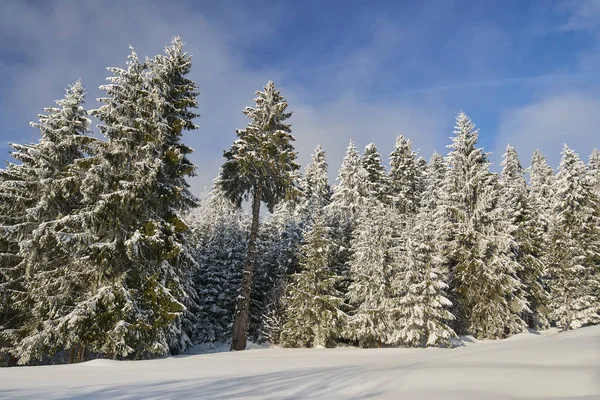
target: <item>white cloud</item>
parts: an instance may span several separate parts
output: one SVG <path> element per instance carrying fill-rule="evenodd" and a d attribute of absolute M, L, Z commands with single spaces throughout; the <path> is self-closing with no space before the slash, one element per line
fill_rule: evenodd
<path fill-rule="evenodd" d="M 560 159 L 560 153 L 565 142 L 586 160 L 593 147 L 600 147 L 600 96 L 576 92 L 571 92 L 546 98 L 521 108 L 512 110 L 505 114 L 500 125 L 499 134 L 496 139 L 495 154 L 502 154 L 507 143 L 514 145 L 520 155 L 522 164 L 528 166 L 533 150 L 540 149 L 546 156 L 553 167 L 557 167 Z"/>

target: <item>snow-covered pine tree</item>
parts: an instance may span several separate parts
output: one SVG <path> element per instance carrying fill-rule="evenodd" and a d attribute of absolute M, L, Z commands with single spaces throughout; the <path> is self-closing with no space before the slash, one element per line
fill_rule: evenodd
<path fill-rule="evenodd" d="M 426 181 L 427 169 L 428 165 L 426 159 L 420 156 L 416 159 L 416 185 L 417 201 L 420 206 L 420 200 L 422 196 L 426 189 Z"/>
<path fill-rule="evenodd" d="M 392 283 L 395 271 L 395 247 L 394 238 L 395 220 L 391 207 L 371 198 L 370 204 L 361 211 L 351 242 L 351 255 L 349 263 L 350 275 L 350 283 L 347 296 L 352 309 L 349 315 L 345 336 L 359 342 L 360 347 L 371 347 L 388 342 L 392 331 L 392 313 L 394 308 Z"/>
<path fill-rule="evenodd" d="M 196 330 L 194 337 L 197 342 L 223 342 L 229 340 L 231 333 L 235 309 L 236 297 L 242 278 L 243 265 L 246 254 L 247 240 L 246 236 L 247 220 L 245 214 L 228 199 L 221 189 L 219 175 L 214 182 L 213 188 L 208 198 L 194 214 L 192 222 L 196 261 L 198 266 L 195 276 L 195 285 L 198 295 L 200 305 L 197 317 Z"/>
<path fill-rule="evenodd" d="M 442 205 L 443 197 L 443 183 L 447 168 L 445 161 L 440 154 L 434 152 L 423 174 L 423 191 L 418 214 L 410 218 L 407 224 L 409 228 L 404 236 L 403 248 L 393 254 L 397 258 L 393 284 L 395 295 L 394 330 L 390 338 L 392 342 L 410 346 L 448 346 L 450 338 L 456 335 L 448 323 L 455 318 L 449 310 L 452 303 L 446 298 L 448 274 L 447 266 L 443 257 L 443 226 L 444 222 Z"/>
<path fill-rule="evenodd" d="M 597 271 L 600 254 L 600 219 L 598 199 L 594 193 L 591 182 L 586 175 L 585 166 L 576 153 L 565 144 L 554 188 L 554 197 L 550 275 L 551 305 L 556 325 L 565 330 L 574 329 L 584 325 L 600 322 L 600 302 L 598 296 L 600 283 Z"/>
<path fill-rule="evenodd" d="M 431 157 L 423 175 L 423 194 L 420 202 L 420 206 L 427 209 L 434 214 L 442 207 L 444 198 L 444 190 L 443 186 L 448 168 L 446 162 L 441 154 L 434 152 Z"/>
<path fill-rule="evenodd" d="M 24 287 L 26 275 L 21 262 L 19 241 L 24 236 L 20 233 L 22 225 L 27 224 L 28 217 L 26 211 L 37 203 L 36 177 L 34 165 L 36 160 L 25 153 L 15 152 L 17 157 L 25 156 L 26 160 L 19 164 L 7 163 L 6 168 L 0 170 L 0 355 L 6 352 L 17 341 L 6 334 L 22 325 L 27 307 L 22 301 L 26 292 Z"/>
<path fill-rule="evenodd" d="M 329 245 L 323 217 L 319 215 L 307 234 L 301 252 L 300 270 L 292 275 L 287 286 L 287 295 L 284 300 L 286 311 L 286 321 L 283 327 L 282 336 L 282 344 L 287 347 L 300 347 L 304 346 L 321 347 L 331 346 L 340 333 L 345 315 L 340 309 L 344 300 L 341 294 L 336 288 L 338 278 L 334 271 L 330 269 L 328 259 Z"/>
<path fill-rule="evenodd" d="M 587 167 L 588 175 L 592 185 L 592 187 L 597 196 L 600 196 L 600 149 L 593 149 L 593 150 L 589 157 L 589 161 Z"/>
<path fill-rule="evenodd" d="M 394 151 L 389 155 L 390 169 L 389 177 L 390 193 L 393 203 L 400 213 L 411 215 L 417 212 L 418 200 L 418 174 L 416 160 L 416 152 L 412 150 L 412 142 L 402 135 L 397 137 Z"/>
<path fill-rule="evenodd" d="M 497 176 L 489 172 L 489 162 L 483 150 L 476 147 L 478 132 L 468 116 L 461 111 L 456 118 L 456 126 L 447 160 L 449 167 L 444 184 L 445 202 L 444 208 L 449 219 L 445 256 L 450 268 L 450 298 L 454 305 L 454 313 L 457 320 L 455 331 L 472 334 L 479 338 L 497 338 L 521 331 L 526 327 L 520 316 L 527 306 L 526 300 L 522 297 L 522 285 L 517 276 L 519 264 L 515 262 L 512 251 L 514 242 L 503 219 L 502 209 L 498 206 L 499 184 Z"/>
<path fill-rule="evenodd" d="M 515 241 L 514 251 L 516 255 L 516 260 L 521 266 L 518 272 L 518 277 L 524 286 L 525 296 L 529 304 L 530 313 L 526 313 L 525 319 L 531 327 L 537 326 L 543 328 L 547 327 L 549 312 L 548 303 L 549 299 L 547 290 L 543 281 L 546 271 L 546 266 L 542 257 L 544 253 L 544 232 L 539 229 L 538 212 L 531 203 L 526 182 L 524 176 L 524 170 L 520 163 L 514 146 L 508 145 L 501 164 L 503 168 L 501 174 L 501 204 L 505 219 L 509 225 L 510 233 Z"/>
<path fill-rule="evenodd" d="M 300 189 L 302 193 L 298 211 L 303 221 L 303 226 L 308 224 L 323 213 L 324 208 L 331 203 L 332 192 L 327 175 L 328 169 L 328 165 L 326 161 L 326 153 L 319 144 L 315 149 L 312 155 L 312 162 L 308 164 L 305 168 L 304 174 L 300 180 Z"/>
<path fill-rule="evenodd" d="M 183 131 L 192 131 L 198 128 L 193 121 L 198 115 L 195 111 L 198 106 L 197 98 L 199 94 L 197 84 L 188 78 L 192 65 L 191 57 L 183 48 L 183 42 L 178 35 L 172 41 L 171 45 L 166 47 L 164 55 L 158 55 L 149 62 L 150 88 L 156 103 L 158 113 L 157 124 L 161 130 L 157 137 L 159 166 L 155 180 L 152 184 L 151 198 L 147 198 L 149 205 L 143 229 L 148 229 L 149 224 L 154 224 L 159 235 L 151 235 L 143 239 L 153 250 L 159 252 L 156 270 L 166 274 L 160 278 L 171 283 L 170 291 L 185 307 L 182 314 L 175 319 L 167 328 L 166 333 L 171 354 L 176 354 L 187 349 L 191 344 L 190 336 L 194 330 L 195 316 L 198 307 L 196 294 L 193 283 L 193 271 L 196 266 L 189 242 L 189 228 L 186 224 L 183 215 L 198 204 L 197 198 L 190 193 L 187 177 L 193 176 L 196 167 L 187 156 L 194 151 L 182 142 Z"/>
<path fill-rule="evenodd" d="M 362 165 L 360 155 L 352 141 L 350 141 L 337 176 L 338 184 L 334 187 L 331 199 L 331 203 L 328 207 L 329 213 L 338 218 L 344 220 L 353 220 L 356 215 L 367 202 L 368 183 L 369 181 L 368 174 Z"/>
<path fill-rule="evenodd" d="M 547 249 L 549 238 L 548 233 L 550 229 L 553 209 L 552 203 L 554 196 L 554 183 L 555 177 L 553 169 L 549 166 L 545 157 L 541 151 L 535 150 L 532 157 L 531 166 L 528 171 L 529 173 L 529 200 L 533 208 L 536 212 L 537 218 L 537 229 L 543 232 L 542 236 L 545 242 L 545 246 Z M 542 259 L 547 263 L 546 257 L 542 255 Z M 548 250 L 543 253 L 548 253 Z"/>
<path fill-rule="evenodd" d="M 360 155 L 351 139 L 337 176 L 338 184 L 334 186 L 330 204 L 325 209 L 326 224 L 332 244 L 329 257 L 332 269 L 341 277 L 338 288 L 345 296 L 350 282 L 350 275 L 348 263 L 350 255 L 350 242 L 359 214 L 368 203 L 368 175 L 361 162 Z"/>
<path fill-rule="evenodd" d="M 546 158 L 542 152 L 538 150 L 535 150 L 532 156 L 531 166 L 529 170 L 530 196 L 535 205 L 548 220 L 551 213 L 552 207 L 552 200 L 554 196 L 554 186 L 555 176 L 554 171 L 548 164 Z"/>
<path fill-rule="evenodd" d="M 397 269 L 392 286 L 395 293 L 393 319 L 394 328 L 389 337 L 390 342 L 413 347 L 450 346 L 450 338 L 457 336 L 448 323 L 455 318 L 449 310 L 452 304 L 446 296 L 447 287 L 447 271 L 437 248 L 436 229 L 433 212 L 427 208 L 422 208 L 416 217 L 411 218 L 412 225 L 407 239 L 403 246 L 403 251 L 397 252 Z"/>
<path fill-rule="evenodd" d="M 19 192 L 11 191 L 17 204 L 17 215 L 22 212 L 20 222 L 9 229 L 12 238 L 18 240 L 19 250 L 18 255 L 19 263 L 7 269 L 1 268 L 16 280 L 11 286 L 18 285 L 21 290 L 10 291 L 10 301 L 20 309 L 19 324 L 4 332 L 12 339 L 11 353 L 24 364 L 78 344 L 71 334 L 63 329 L 64 318 L 86 292 L 92 271 L 78 268 L 80 262 L 73 257 L 70 245 L 63 240 L 64 219 L 81 205 L 78 176 L 73 172 L 73 164 L 84 157 L 85 137 L 91 124 L 83 105 L 85 93 L 82 84 L 78 82 L 68 88 L 64 98 L 56 102 L 58 107 L 43 109 L 48 115 L 39 115 L 39 123 L 31 124 L 41 132 L 40 142 L 30 145 L 14 145 L 13 157 L 21 162 L 20 166 L 13 165 L 3 177 L 15 178 L 17 169 L 25 180 L 11 181 L 13 190 L 19 188 Z M 15 276 L 16 272 L 22 273 L 20 277 Z"/>
<path fill-rule="evenodd" d="M 260 206 L 263 200 L 271 212 L 277 203 L 294 191 L 294 182 L 297 177 L 299 166 L 296 162 L 297 155 L 292 145 L 294 138 L 291 134 L 291 126 L 285 122 L 291 115 L 287 110 L 288 104 L 284 97 L 275 88 L 273 82 L 269 81 L 262 92 L 256 92 L 256 107 L 247 107 L 243 112 L 251 121 L 245 129 L 237 130 L 238 138 L 229 150 L 223 152 L 226 159 L 222 171 L 222 187 L 226 194 L 239 207 L 243 200 L 252 197 L 252 220 L 242 285 L 238 298 L 233 330 L 231 350 L 244 350 L 246 346 L 246 335 L 248 327 L 252 285 L 256 252 Z"/>
<path fill-rule="evenodd" d="M 367 184 L 366 188 L 367 192 L 367 196 L 371 196 L 380 201 L 387 204 L 390 202 L 388 177 L 384 167 L 381 155 L 374 143 L 369 143 L 365 148 L 361 159 L 362 165 L 367 174 Z"/>

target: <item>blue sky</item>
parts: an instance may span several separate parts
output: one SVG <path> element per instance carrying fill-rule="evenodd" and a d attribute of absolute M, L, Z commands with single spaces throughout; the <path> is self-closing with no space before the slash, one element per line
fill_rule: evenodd
<path fill-rule="evenodd" d="M 44 107 L 52 105 L 69 83 L 81 78 L 89 93 L 87 106 L 95 109 L 99 86 L 105 82 L 106 66 L 124 66 L 130 43 L 140 55 L 157 55 L 174 35 L 180 34 L 194 58 L 193 78 L 201 88 L 199 129 L 185 139 L 196 151 L 192 157 L 198 166 L 198 176 L 192 180 L 194 192 L 202 193 L 216 174 L 222 161 L 222 151 L 235 139 L 235 129 L 246 125 L 241 110 L 252 103 L 254 93 L 271 78 L 281 90 L 295 112 L 291 121 L 303 165 L 316 145 L 321 143 L 328 154 L 333 179 L 350 138 L 361 148 L 373 140 L 385 157 L 391 151 L 397 134 L 409 136 L 427 159 L 433 150 L 446 154 L 456 113 L 461 109 L 468 113 L 480 129 L 480 144 L 490 151 L 496 169 L 507 142 L 515 145 L 524 165 L 528 165 L 531 153 L 537 147 L 544 151 L 555 167 L 565 141 L 584 157 L 600 144 L 600 0 L 547 1 L 325 1 L 126 1 L 3 1 L 0 22 L 0 158 L 8 159 L 8 142 L 36 141 L 39 133 L 28 125 Z"/>

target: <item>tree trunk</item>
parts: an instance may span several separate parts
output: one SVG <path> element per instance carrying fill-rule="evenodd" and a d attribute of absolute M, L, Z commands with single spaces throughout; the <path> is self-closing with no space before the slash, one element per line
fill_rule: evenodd
<path fill-rule="evenodd" d="M 259 214 L 262 197 L 261 188 L 256 188 L 253 196 L 252 209 L 252 220 L 248 244 L 247 255 L 244 267 L 242 285 L 237 298 L 235 318 L 234 319 L 232 339 L 230 350 L 244 350 L 246 346 L 246 336 L 248 327 L 249 317 L 250 300 L 256 255 L 256 245 L 258 233 Z"/>
<path fill-rule="evenodd" d="M 79 346 L 77 354 L 77 363 L 83 362 L 84 358 L 85 347 L 83 344 L 79 344 Z"/>

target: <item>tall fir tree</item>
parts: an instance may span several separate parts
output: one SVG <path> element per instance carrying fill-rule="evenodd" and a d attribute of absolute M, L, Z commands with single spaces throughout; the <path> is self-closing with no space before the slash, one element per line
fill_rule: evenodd
<path fill-rule="evenodd" d="M 451 301 L 455 304 L 454 313 L 457 318 L 456 330 L 460 333 L 470 333 L 479 338 L 498 338 L 524 330 L 525 325 L 520 315 L 528 306 L 522 294 L 522 285 L 517 276 L 520 266 L 515 261 L 512 251 L 514 243 L 498 203 L 500 189 L 497 176 L 489 172 L 489 163 L 486 155 L 481 149 L 476 147 L 478 132 L 468 116 L 461 111 L 456 118 L 456 125 L 448 159 L 449 170 L 444 183 L 445 203 L 444 207 L 448 219 L 445 249 L 445 256 L 450 268 Z"/>
<path fill-rule="evenodd" d="M 389 177 L 390 185 L 390 194 L 394 204 L 398 211 L 404 214 L 413 215 L 417 210 L 419 190 L 418 185 L 418 167 L 416 161 L 416 152 L 412 150 L 412 142 L 402 135 L 397 137 L 394 151 L 389 155 L 390 169 Z"/>
<path fill-rule="evenodd" d="M 452 304 L 447 297 L 448 285 L 448 270 L 443 255 L 444 235 L 444 218 L 442 205 L 444 199 L 443 184 L 447 169 L 444 159 L 440 154 L 434 152 L 423 174 L 423 188 L 419 211 L 415 216 L 409 217 L 402 250 L 395 252 L 397 269 L 394 277 L 393 286 L 395 294 L 395 326 L 392 341 L 403 345 L 414 346 L 448 346 L 450 338 L 456 335 L 449 325 L 454 318 L 450 310 Z"/>
<path fill-rule="evenodd" d="M 337 176 L 338 184 L 334 187 L 331 199 L 331 203 L 328 208 L 330 213 L 337 218 L 343 220 L 352 220 L 367 202 L 368 190 L 368 174 L 361 162 L 360 155 L 352 141 L 350 141 Z"/>
<path fill-rule="evenodd" d="M 270 80 L 265 87 L 263 92 L 257 92 L 256 107 L 247 107 L 243 112 L 251 121 L 246 128 L 237 131 L 238 138 L 224 154 L 226 161 L 223 167 L 222 187 L 229 198 L 240 207 L 243 200 L 252 196 L 252 219 L 243 279 L 237 305 L 233 329 L 232 350 L 244 350 L 246 346 L 246 337 L 248 326 L 258 231 L 260 204 L 264 201 L 270 210 L 278 203 L 293 191 L 299 165 L 295 162 L 297 155 L 292 145 L 294 139 L 291 133 L 291 126 L 285 122 L 292 114 L 287 111 L 288 103 Z"/>
<path fill-rule="evenodd" d="M 367 195 L 375 198 L 384 203 L 389 203 L 389 186 L 388 179 L 382 159 L 381 155 L 374 143 L 371 143 L 366 146 L 361 159 L 363 168 L 365 169 L 367 176 L 367 186 L 366 184 Z"/>
<path fill-rule="evenodd" d="M 535 229 L 540 232 L 540 237 L 543 241 L 542 246 L 544 250 L 541 259 L 547 266 L 549 250 L 551 246 L 549 232 L 551 228 L 553 208 L 552 203 L 554 196 L 554 185 L 555 177 L 554 170 L 549 166 L 545 157 L 541 151 L 535 150 L 532 157 L 531 166 L 528 171 L 529 173 L 529 201 L 536 214 L 536 225 Z"/>
<path fill-rule="evenodd" d="M 284 346 L 293 347 L 307 346 L 318 347 L 332 346 L 341 332 L 345 313 L 340 309 L 344 300 L 340 292 L 336 289 L 338 277 L 330 268 L 328 260 L 329 246 L 324 222 L 322 217 L 318 217 L 306 236 L 301 252 L 300 270 L 291 276 L 287 289 L 287 295 L 284 300 L 286 308 L 286 321 L 282 331 L 282 342 Z"/>
<path fill-rule="evenodd" d="M 362 210 L 351 243 L 351 255 L 349 263 L 350 273 L 350 283 L 347 296 L 352 308 L 349 317 L 345 334 L 348 338 L 358 341 L 361 347 L 370 347 L 389 342 L 392 331 L 392 316 L 394 308 L 394 296 L 392 284 L 395 270 L 395 262 L 394 221 L 391 208 L 371 198 L 370 205 Z"/>
<path fill-rule="evenodd" d="M 502 161 L 501 184 L 502 193 L 501 204 L 504 213 L 504 217 L 509 224 L 510 233 L 515 241 L 514 251 L 516 255 L 516 260 L 520 265 L 518 276 L 524 287 L 525 295 L 531 311 L 524 316 L 531 327 L 547 328 L 549 312 L 548 305 L 548 294 L 544 280 L 546 272 L 546 266 L 542 257 L 544 253 L 544 232 L 539 229 L 538 218 L 538 211 L 530 201 L 527 185 L 524 176 L 524 170 L 519 161 L 517 152 L 512 146 L 508 145 Z"/>
<path fill-rule="evenodd" d="M 420 156 L 416 159 L 416 184 L 417 202 L 420 206 L 420 200 L 424 193 L 426 189 L 426 181 L 427 169 L 428 165 L 426 159 Z"/>
<path fill-rule="evenodd" d="M 588 174 L 594 191 L 597 196 L 600 196 L 600 150 L 595 148 L 592 152 L 589 157 L 589 161 L 587 167 Z"/>
<path fill-rule="evenodd" d="M 18 165 L 12 165 L 0 174 L 7 190 L 3 192 L 14 207 L 13 225 L 3 225 L 10 234 L 7 238 L 17 244 L 12 253 L 16 258 L 9 259 L 0 269 L 6 281 L 8 298 L 14 311 L 19 309 L 19 315 L 12 316 L 16 320 L 8 321 L 6 333 L 10 338 L 13 346 L 10 351 L 19 358 L 21 363 L 27 363 L 73 345 L 68 333 L 60 329 L 60 319 L 72 309 L 84 291 L 89 274 L 77 268 L 78 261 L 73 258 L 68 245 L 62 239 L 63 219 L 81 204 L 77 178 L 72 169 L 74 162 L 84 157 L 84 139 L 89 132 L 90 121 L 83 106 L 85 93 L 82 84 L 78 82 L 68 88 L 64 98 L 56 102 L 58 107 L 44 109 L 47 115 L 39 115 L 39 123 L 31 123 L 41 134 L 40 142 L 30 145 L 14 145 L 13 157 L 22 162 Z"/>
<path fill-rule="evenodd" d="M 331 202 L 325 209 L 326 224 L 332 244 L 329 258 L 332 268 L 341 279 L 338 284 L 338 289 L 346 296 L 350 282 L 350 269 L 348 264 L 350 256 L 351 239 L 357 222 L 358 216 L 368 203 L 368 175 L 361 162 L 361 157 L 352 140 L 348 146 L 337 176 L 337 183 L 332 190 Z M 345 304 L 345 310 L 349 311 L 349 304 Z"/>
<path fill-rule="evenodd" d="M 191 246 L 189 240 L 190 228 L 186 225 L 184 215 L 192 208 L 198 206 L 198 199 L 190 192 L 187 178 L 195 175 L 196 166 L 187 157 L 194 151 L 183 142 L 184 131 L 194 131 L 199 127 L 192 121 L 199 116 L 196 112 L 198 106 L 197 97 L 199 93 L 196 83 L 188 78 L 192 67 L 191 55 L 184 51 L 182 39 L 178 36 L 172 40 L 171 45 L 166 47 L 163 55 L 158 55 L 149 62 L 149 84 L 155 97 L 156 107 L 159 114 L 157 124 L 159 128 L 157 156 L 159 165 L 155 179 L 152 183 L 152 198 L 147 198 L 149 205 L 144 230 L 152 223 L 160 233 L 160 238 L 150 237 L 145 239 L 158 255 L 152 255 L 157 258 L 156 270 L 166 274 L 160 278 L 171 283 L 170 290 L 185 307 L 181 314 L 168 326 L 166 332 L 170 353 L 176 354 L 187 349 L 191 344 L 191 337 L 195 323 L 195 316 L 198 306 L 193 283 L 193 272 L 196 267 Z"/>
<path fill-rule="evenodd" d="M 326 159 L 326 153 L 319 144 L 315 149 L 312 155 L 312 162 L 306 166 L 304 174 L 300 180 L 300 188 L 302 195 L 300 200 L 299 211 L 303 220 L 314 220 L 318 215 L 322 215 L 323 211 L 331 202 L 332 191 L 328 178 L 328 165 Z"/>
<path fill-rule="evenodd" d="M 441 346 L 446 347 L 450 345 L 450 339 L 457 336 L 448 323 L 455 318 L 449 310 L 452 305 L 446 294 L 448 288 L 447 279 L 447 271 L 437 248 L 436 228 L 434 224 L 434 212 L 424 207 L 415 217 L 411 218 L 412 226 L 407 240 L 402 251 L 396 254 L 398 267 L 392 285 L 395 294 L 393 323 L 394 329 L 390 336 L 391 342 L 413 347 Z"/>
<path fill-rule="evenodd" d="M 551 236 L 552 240 L 550 277 L 551 305 L 556 325 L 565 330 L 577 328 L 583 325 L 600 322 L 600 302 L 598 297 L 600 282 L 597 271 L 600 254 L 598 249 L 600 244 L 600 217 L 597 197 L 594 193 L 591 182 L 586 175 L 585 165 L 574 151 L 565 145 L 562 153 L 562 157 L 554 187 L 553 223 Z"/>

